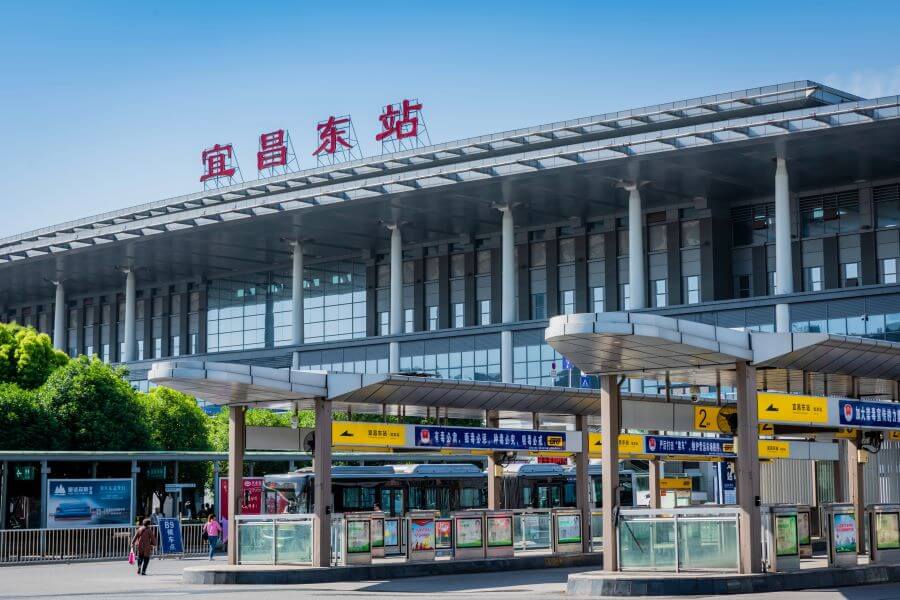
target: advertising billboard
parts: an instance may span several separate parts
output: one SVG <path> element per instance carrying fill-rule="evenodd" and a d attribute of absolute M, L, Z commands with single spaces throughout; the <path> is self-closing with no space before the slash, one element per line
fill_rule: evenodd
<path fill-rule="evenodd" d="M 263 477 L 242 477 L 242 483 L 243 493 L 241 497 L 241 514 L 254 515 L 262 514 Z M 223 520 L 228 518 L 228 500 L 229 478 L 223 477 L 219 479 L 219 508 L 220 516 Z"/>
<path fill-rule="evenodd" d="M 47 515 L 47 528 L 52 529 L 99 527 L 107 526 L 126 526 L 133 523 L 133 492 L 132 479 L 48 479 L 46 505 Z"/>

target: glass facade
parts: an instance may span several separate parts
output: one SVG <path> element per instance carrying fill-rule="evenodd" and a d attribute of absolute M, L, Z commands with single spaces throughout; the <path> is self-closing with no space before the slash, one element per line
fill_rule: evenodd
<path fill-rule="evenodd" d="M 480 334 L 406 342 L 400 343 L 400 371 L 426 372 L 442 378 L 463 380 L 500 381 L 500 334 Z"/>
<path fill-rule="evenodd" d="M 265 347 L 267 274 L 254 278 L 218 280 L 210 282 L 208 289 L 207 332 L 207 348 L 209 352 L 252 349 Z"/>
<path fill-rule="evenodd" d="M 364 264 L 351 262 L 333 262 L 308 267 L 305 271 L 304 284 L 304 343 L 311 343 L 361 338 L 366 336 L 366 277 Z M 290 302 L 287 301 L 287 329 L 290 330 Z M 285 274 L 285 281 L 289 290 L 290 274 Z"/>

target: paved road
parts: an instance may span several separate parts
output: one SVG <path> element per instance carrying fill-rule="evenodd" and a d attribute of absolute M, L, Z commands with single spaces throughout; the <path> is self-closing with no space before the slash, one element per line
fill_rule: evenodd
<path fill-rule="evenodd" d="M 566 575 L 585 569 L 553 569 L 362 582 L 279 586 L 198 586 L 181 584 L 181 568 L 186 565 L 203 564 L 201 560 L 154 560 L 147 577 L 138 577 L 125 561 L 116 562 L 0 567 L 0 600 L 24 599 L 38 600 L 164 600 L 191 597 L 202 599 L 247 600 L 328 600 L 368 598 L 398 600 L 468 600 L 507 599 L 511 600 L 564 599 Z M 726 597 L 733 600 L 900 600 L 900 584 L 826 590 Z"/>

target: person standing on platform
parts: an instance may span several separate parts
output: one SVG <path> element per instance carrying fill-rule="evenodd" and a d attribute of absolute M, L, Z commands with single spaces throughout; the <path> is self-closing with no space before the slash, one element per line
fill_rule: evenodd
<path fill-rule="evenodd" d="M 203 531 L 206 535 L 209 546 L 209 560 L 212 562 L 218 542 L 222 532 L 222 526 L 216 519 L 214 514 L 210 514 L 207 518 L 207 523 L 203 526 Z"/>
<path fill-rule="evenodd" d="M 137 557 L 137 571 L 138 575 L 146 575 L 146 573 L 150 558 L 157 544 L 155 533 L 151 527 L 152 523 L 150 519 L 144 519 L 142 524 L 136 531 L 131 541 L 131 544 Z"/>

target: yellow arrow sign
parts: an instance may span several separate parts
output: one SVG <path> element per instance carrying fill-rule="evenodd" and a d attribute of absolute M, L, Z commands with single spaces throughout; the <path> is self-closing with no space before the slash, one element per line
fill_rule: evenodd
<path fill-rule="evenodd" d="M 368 446 L 391 447 L 401 447 L 406 445 L 406 429 L 403 425 L 395 424 L 356 422 L 332 422 L 332 446 Z"/>
<path fill-rule="evenodd" d="M 824 424 L 828 422 L 827 399 L 820 397 L 764 392 L 759 392 L 757 396 L 758 404 L 758 417 L 760 421 L 771 422 L 804 423 Z"/>
<path fill-rule="evenodd" d="M 619 454 L 636 455 L 644 453 L 644 436 L 637 434 L 620 434 L 618 437 Z M 589 454 L 595 456 L 600 456 L 602 445 L 601 433 L 589 433 Z"/>

